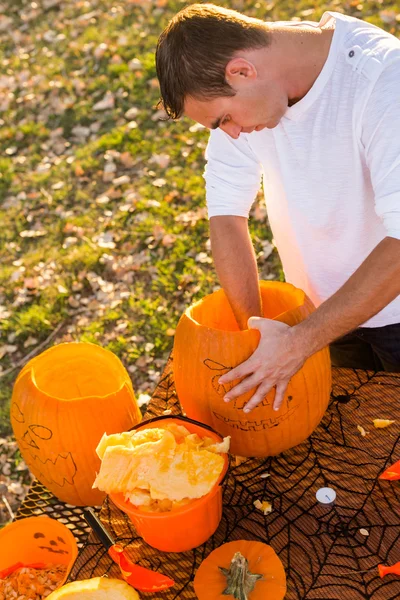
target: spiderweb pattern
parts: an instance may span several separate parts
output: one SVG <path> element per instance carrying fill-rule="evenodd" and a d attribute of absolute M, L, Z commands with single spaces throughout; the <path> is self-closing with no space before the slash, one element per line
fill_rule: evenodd
<path fill-rule="evenodd" d="M 28 493 L 15 516 L 15 520 L 20 520 L 29 517 L 45 515 L 58 520 L 70 529 L 76 540 L 79 549 L 84 547 L 91 529 L 84 519 L 82 508 L 65 503 L 59 500 L 41 483 L 37 479 L 33 481 Z"/>
<path fill-rule="evenodd" d="M 400 579 L 392 575 L 380 579 L 376 568 L 379 563 L 392 564 L 400 560 L 400 482 L 379 481 L 378 476 L 386 467 L 400 458 L 400 375 L 334 368 L 332 398 L 328 409 L 320 425 L 306 442 L 278 456 L 265 459 L 249 459 L 236 466 L 233 458 L 229 476 L 225 482 L 223 516 L 218 530 L 206 544 L 189 552 L 179 553 L 163 553 L 151 548 L 138 537 L 127 516 L 106 499 L 101 511 L 101 519 L 114 538 L 127 547 L 128 555 L 139 564 L 162 572 L 175 580 L 175 586 L 164 593 L 146 594 L 146 598 L 161 600 L 196 599 L 192 584 L 196 570 L 209 552 L 223 543 L 237 539 L 259 540 L 270 544 L 278 554 L 286 570 L 288 590 L 285 600 L 392 600 L 400 598 Z M 72 570 L 70 579 L 82 579 L 104 574 L 120 577 L 119 571 L 92 533 Z M 154 393 L 145 418 L 181 412 L 173 381 L 171 358 Z M 333 487 L 337 493 L 335 505 L 326 507 L 316 501 L 315 492 L 322 487 Z M 273 511 L 265 517 L 253 504 L 256 499 L 272 501 Z M 393 419 L 397 422 L 387 429 L 375 429 L 371 421 L 376 418 Z M 359 424 L 369 433 L 363 438 L 357 428 Z M 360 529 L 365 529 L 370 535 L 360 534 Z M 271 474 L 266 478 L 259 477 L 265 473 Z"/>

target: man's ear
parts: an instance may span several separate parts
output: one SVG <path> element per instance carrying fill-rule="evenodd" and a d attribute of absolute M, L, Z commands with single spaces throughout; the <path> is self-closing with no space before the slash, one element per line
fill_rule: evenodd
<path fill-rule="evenodd" d="M 227 83 L 233 87 L 239 85 L 247 80 L 254 80 L 257 76 L 257 71 L 253 63 L 243 58 L 237 57 L 230 60 L 227 64 L 225 70 L 225 76 Z"/>

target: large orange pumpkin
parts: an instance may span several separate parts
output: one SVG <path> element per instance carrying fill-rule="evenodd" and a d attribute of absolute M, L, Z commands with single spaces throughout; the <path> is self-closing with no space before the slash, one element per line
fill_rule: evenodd
<path fill-rule="evenodd" d="M 248 416 L 242 411 L 243 407 L 253 394 L 253 390 L 228 403 L 223 402 L 223 396 L 234 384 L 222 385 L 217 382 L 222 375 L 248 358 L 256 349 L 259 339 L 259 332 L 255 330 L 240 331 L 224 290 L 218 290 L 187 309 L 177 325 L 174 346 L 174 375 L 177 394 L 183 409 L 188 417 L 208 424 L 224 436 L 231 436 L 231 452 L 236 455 L 265 457 L 275 455 L 300 443 L 310 435 L 319 423 L 328 405 L 331 386 L 331 373 L 329 353 L 327 347 L 309 358 L 299 372 L 294 375 L 289 383 L 284 400 L 279 411 L 273 411 L 274 389 Z M 292 326 L 302 321 L 314 310 L 314 306 L 303 291 L 287 283 L 273 282 L 259 282 L 265 317 L 283 322 Z"/>
<path fill-rule="evenodd" d="M 22 456 L 33 474 L 60 500 L 73 505 L 100 505 L 106 494 L 91 488 L 97 472 L 100 468 L 100 461 L 95 450 L 103 434 L 110 434 L 128 430 L 140 421 L 141 417 L 129 375 L 116 355 L 94 344 L 84 343 L 66 343 L 52 347 L 27 363 L 18 376 L 14 386 L 11 404 L 11 422 Z"/>

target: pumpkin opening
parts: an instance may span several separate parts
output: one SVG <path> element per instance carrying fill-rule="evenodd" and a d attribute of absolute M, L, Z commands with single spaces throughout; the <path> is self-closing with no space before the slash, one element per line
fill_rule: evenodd
<path fill-rule="evenodd" d="M 61 344 L 50 349 L 37 358 L 32 365 L 32 379 L 38 389 L 45 394 L 63 400 L 71 400 L 94 396 L 103 397 L 118 391 L 126 383 L 126 372 L 117 357 L 110 352 L 94 345 L 79 344 Z"/>
<path fill-rule="evenodd" d="M 240 331 L 239 327 L 230 305 L 228 299 L 223 290 L 219 290 L 204 298 L 187 309 L 186 314 L 191 320 L 205 327 L 213 329 L 228 331 Z M 280 288 L 267 282 L 262 282 L 260 289 L 263 308 L 263 314 L 265 318 L 273 319 L 286 312 L 303 305 L 305 301 L 305 295 L 302 290 L 287 286 L 284 291 Z"/>

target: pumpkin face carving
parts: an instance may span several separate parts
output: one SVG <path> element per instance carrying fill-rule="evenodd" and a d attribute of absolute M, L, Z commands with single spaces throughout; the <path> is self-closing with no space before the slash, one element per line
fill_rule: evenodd
<path fill-rule="evenodd" d="M 19 445 L 20 449 L 24 454 L 27 464 L 32 465 L 35 471 L 36 476 L 46 487 L 56 486 L 61 488 L 67 485 L 73 486 L 77 469 L 72 452 L 60 453 L 53 452 L 51 441 L 53 437 L 53 431 L 48 427 L 36 424 L 26 426 L 25 422 L 25 418 L 18 404 L 14 401 L 11 407 L 11 414 L 14 419 L 14 431 L 21 431 L 19 438 Z"/>
<path fill-rule="evenodd" d="M 66 580 L 78 553 L 77 545 L 74 537 L 70 530 L 60 522 L 46 516 L 24 518 L 13 522 L 5 526 L 0 532 L 0 571 L 18 563 L 26 564 L 39 563 L 48 566 L 53 564 L 66 566 L 66 570 L 63 582 Z"/>
<path fill-rule="evenodd" d="M 54 554 L 68 554 L 68 551 L 64 549 L 66 543 L 64 539 L 60 536 L 54 536 L 55 539 L 47 539 L 45 534 L 40 531 L 38 531 L 33 534 L 33 538 L 38 541 L 38 549 L 47 551 Z"/>
<path fill-rule="evenodd" d="M 228 403 L 223 402 L 224 394 L 240 381 L 221 386 L 219 379 L 222 375 L 248 358 L 256 349 L 259 339 L 259 332 L 255 330 L 240 331 L 224 291 L 220 289 L 189 308 L 180 319 L 176 330 L 174 348 L 174 376 L 177 394 L 186 416 L 208 424 L 224 436 L 231 435 L 231 453 L 242 456 L 258 456 L 263 457 L 277 454 L 300 443 L 310 435 L 321 419 L 327 407 L 330 395 L 331 379 L 329 352 L 325 349 L 310 357 L 299 372 L 294 375 L 289 383 L 284 401 L 279 411 L 273 411 L 274 390 L 265 396 L 261 403 L 247 415 L 242 410 L 255 391 L 251 391 Z M 259 282 L 265 317 L 278 320 L 292 326 L 300 322 L 314 310 L 312 303 L 302 291 L 289 284 L 276 282 Z"/>
<path fill-rule="evenodd" d="M 34 475 L 60 500 L 73 505 L 100 505 L 105 494 L 91 488 L 101 464 L 95 450 L 100 439 L 105 432 L 109 434 L 127 430 L 139 422 L 141 418 L 129 376 L 122 364 L 114 354 L 94 344 L 80 343 L 69 343 L 53 347 L 29 362 L 20 373 L 14 385 L 11 407 L 11 420 L 15 436 L 24 460 Z"/>

